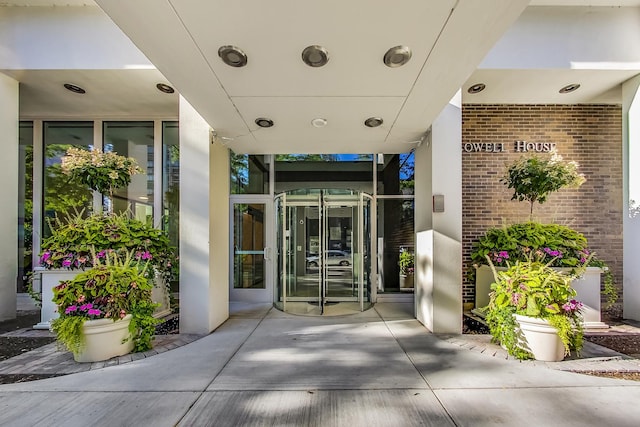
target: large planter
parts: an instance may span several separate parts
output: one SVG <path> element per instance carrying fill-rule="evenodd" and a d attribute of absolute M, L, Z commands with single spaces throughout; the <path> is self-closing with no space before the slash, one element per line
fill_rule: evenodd
<path fill-rule="evenodd" d="M 413 290 L 414 286 L 414 274 L 412 273 L 410 274 L 405 274 L 407 275 L 400 274 L 399 277 L 399 286 L 401 291 L 404 291 Z"/>
<path fill-rule="evenodd" d="M 53 288 L 59 285 L 61 281 L 72 280 L 84 270 L 53 269 L 49 270 L 39 267 L 34 270 L 34 275 L 37 281 L 39 279 L 42 296 L 41 309 L 41 319 L 39 323 L 33 326 L 34 329 L 42 329 L 46 330 L 50 329 L 50 324 L 51 320 L 58 318 L 57 307 L 53 302 Z M 160 304 L 152 314 L 158 318 L 163 317 L 171 313 L 168 291 L 162 280 L 161 276 L 157 273 L 152 291 L 152 302 Z"/>
<path fill-rule="evenodd" d="M 129 339 L 129 326 L 132 316 L 129 314 L 123 319 L 115 321 L 108 319 L 89 320 L 84 322 L 83 327 L 83 331 L 85 342 L 85 348 L 79 353 L 74 355 L 75 362 L 96 362 L 105 360 L 130 353 L 134 347 L 133 340 Z"/>
<path fill-rule="evenodd" d="M 601 296 L 600 287 L 602 270 L 598 267 L 588 267 L 583 275 L 579 278 L 573 281 L 571 286 L 576 290 L 577 294 L 576 299 L 585 305 L 582 311 L 584 328 L 589 329 L 594 329 L 609 328 L 606 324 L 601 321 Z M 490 286 L 494 281 L 493 273 L 490 267 L 486 265 L 480 265 L 476 270 L 476 300 L 475 305 L 476 309 L 486 307 L 489 303 Z M 506 271 L 505 267 L 496 267 L 496 271 Z M 558 269 L 568 271 L 570 269 Z M 480 313 L 478 310 L 473 313 Z"/>
<path fill-rule="evenodd" d="M 549 324 L 549 322 L 543 319 L 519 315 L 514 315 L 519 326 L 522 340 L 520 344 L 523 348 L 531 352 L 536 360 L 554 362 L 564 360 L 565 348 L 555 328 Z"/>

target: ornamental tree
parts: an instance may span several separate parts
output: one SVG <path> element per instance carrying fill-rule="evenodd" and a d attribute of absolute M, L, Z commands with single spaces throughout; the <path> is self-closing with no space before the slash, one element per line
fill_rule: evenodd
<path fill-rule="evenodd" d="M 549 194 L 566 187 L 577 188 L 586 181 L 583 174 L 578 173 L 578 164 L 573 161 L 565 161 L 555 150 L 550 156 L 532 155 L 524 155 L 508 166 L 505 174 L 500 180 L 509 188 L 515 190 L 511 200 L 526 201 L 530 202 L 530 217 L 533 217 L 533 206 L 536 201 L 541 204 L 545 202 Z"/>

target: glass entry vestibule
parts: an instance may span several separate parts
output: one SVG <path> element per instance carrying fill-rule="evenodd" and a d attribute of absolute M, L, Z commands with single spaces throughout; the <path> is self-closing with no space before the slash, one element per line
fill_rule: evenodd
<path fill-rule="evenodd" d="M 276 307 L 284 311 L 299 314 L 314 314 L 318 315 L 345 314 L 364 310 L 370 307 L 372 298 L 371 273 L 372 197 L 364 193 L 346 190 L 312 190 L 306 189 L 302 192 L 293 191 L 276 196 L 275 201 L 277 219 L 276 230 L 277 271 L 274 300 Z"/>

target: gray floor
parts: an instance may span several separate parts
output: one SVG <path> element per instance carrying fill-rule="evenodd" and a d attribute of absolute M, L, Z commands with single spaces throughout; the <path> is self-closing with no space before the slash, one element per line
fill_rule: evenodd
<path fill-rule="evenodd" d="M 521 426 L 637 426 L 640 422 L 640 383 L 564 372 L 538 365 L 508 360 L 467 349 L 431 334 L 408 314 L 410 305 L 387 303 L 358 315 L 321 318 L 289 315 L 265 306 L 235 306 L 233 316 L 214 333 L 177 349 L 127 364 L 40 381 L 0 386 L 0 426 L 236 426 L 253 425 L 292 426 L 472 426 L 495 425 Z"/>

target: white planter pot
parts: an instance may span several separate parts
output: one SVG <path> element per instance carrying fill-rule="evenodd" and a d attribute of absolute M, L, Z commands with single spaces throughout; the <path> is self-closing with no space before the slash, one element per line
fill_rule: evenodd
<path fill-rule="evenodd" d="M 54 319 L 58 318 L 57 307 L 53 302 L 53 288 L 59 285 L 61 281 L 65 281 L 75 279 L 73 278 L 83 270 L 52 269 L 54 270 L 41 270 L 37 269 L 34 274 L 39 275 L 42 295 L 41 310 L 41 319 L 39 323 L 33 326 L 34 329 L 50 329 L 50 321 Z"/>
<path fill-rule="evenodd" d="M 39 275 L 42 295 L 41 321 L 32 328 L 50 330 L 50 321 L 54 319 L 58 318 L 57 307 L 53 302 L 53 288 L 59 285 L 61 281 L 73 280 L 79 274 L 84 270 L 77 270 L 59 269 L 47 270 L 39 268 L 34 270 L 34 274 Z M 152 302 L 161 304 L 154 312 L 154 317 L 159 318 L 170 314 L 169 298 L 167 290 L 159 274 L 157 274 L 152 292 Z"/>
<path fill-rule="evenodd" d="M 401 290 L 406 290 L 413 289 L 414 287 L 414 274 L 410 274 L 402 275 L 403 274 L 399 275 L 399 286 Z"/>
<path fill-rule="evenodd" d="M 132 317 L 129 313 L 124 319 L 115 321 L 111 319 L 102 319 L 85 321 L 83 325 L 83 332 L 85 340 L 85 348 L 79 353 L 74 355 L 74 360 L 78 362 L 96 362 L 105 360 L 130 353 L 133 349 L 134 345 L 132 339 L 127 339 L 129 336 L 128 328 Z"/>
<path fill-rule="evenodd" d="M 582 312 L 584 321 L 583 326 L 588 329 L 601 328 L 609 328 L 606 324 L 601 321 L 601 296 L 600 287 L 602 270 L 598 267 L 588 267 L 583 276 L 573 281 L 571 286 L 575 289 L 577 293 L 576 300 L 581 301 L 585 306 Z M 481 265 L 476 270 L 476 297 L 475 308 L 481 308 L 486 307 L 489 303 L 490 286 L 494 281 L 493 273 L 490 267 L 486 265 Z M 496 271 L 506 271 L 505 267 L 496 267 Z M 565 268 L 560 270 L 570 271 Z"/>
<path fill-rule="evenodd" d="M 515 315 L 516 320 L 519 326 L 522 336 L 521 346 L 531 352 L 536 360 L 553 362 L 563 360 L 565 352 L 564 346 L 555 328 L 549 324 L 546 320 L 527 316 Z"/>

